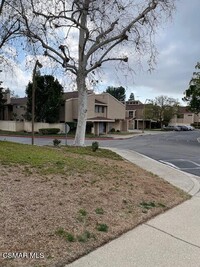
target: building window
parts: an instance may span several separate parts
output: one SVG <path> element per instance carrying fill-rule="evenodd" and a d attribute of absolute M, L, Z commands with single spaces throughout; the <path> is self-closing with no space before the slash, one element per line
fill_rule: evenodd
<path fill-rule="evenodd" d="M 129 111 L 129 118 L 133 118 L 133 111 Z"/>
<path fill-rule="evenodd" d="M 95 106 L 95 112 L 98 113 L 104 113 L 104 106 Z"/>
<path fill-rule="evenodd" d="M 177 114 L 177 118 L 184 118 L 184 114 Z"/>

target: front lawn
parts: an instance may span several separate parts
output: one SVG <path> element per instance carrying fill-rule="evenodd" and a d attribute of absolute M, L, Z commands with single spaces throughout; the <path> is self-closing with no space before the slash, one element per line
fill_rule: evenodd
<path fill-rule="evenodd" d="M 0 253 L 17 252 L 31 253 L 36 252 L 42 257 L 38 259 L 22 258 L 16 259 L 0 258 L 0 267 L 39 267 L 62 266 L 89 252 L 133 228 L 154 216 L 190 198 L 187 194 L 171 185 L 162 179 L 124 160 L 113 152 L 103 149 L 92 152 L 91 147 L 82 148 L 70 147 L 61 148 L 32 146 L 0 141 L 0 168 L 1 174 L 0 195 L 1 209 L 0 224 L 1 228 Z"/>

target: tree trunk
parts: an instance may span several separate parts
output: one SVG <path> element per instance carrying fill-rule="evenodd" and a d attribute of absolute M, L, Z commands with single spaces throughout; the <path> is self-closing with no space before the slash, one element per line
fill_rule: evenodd
<path fill-rule="evenodd" d="M 84 146 L 85 144 L 85 134 L 86 128 L 87 110 L 87 91 L 85 81 L 86 77 L 85 79 L 84 75 L 79 75 L 79 77 L 77 77 L 77 85 L 79 94 L 78 97 L 78 120 L 75 138 L 74 143 L 75 146 Z"/>

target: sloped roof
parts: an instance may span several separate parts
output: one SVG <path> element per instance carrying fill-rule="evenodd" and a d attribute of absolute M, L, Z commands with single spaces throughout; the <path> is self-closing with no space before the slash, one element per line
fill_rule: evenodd
<path fill-rule="evenodd" d="M 76 98 L 78 98 L 78 91 L 71 91 L 67 92 L 64 92 L 63 95 L 63 99 L 66 100 Z M 88 90 L 87 92 L 88 94 L 92 94 L 94 92 L 92 90 Z"/>
<path fill-rule="evenodd" d="M 131 110 L 144 109 L 144 104 L 126 104 L 126 110 Z"/>
<path fill-rule="evenodd" d="M 95 102 L 96 104 L 107 105 L 107 104 L 96 99 L 95 98 Z"/>
<path fill-rule="evenodd" d="M 183 106 L 179 106 L 178 109 L 178 113 L 192 113 L 189 109 L 189 107 Z"/>
<path fill-rule="evenodd" d="M 10 104 L 13 105 L 24 105 L 22 104 L 26 105 L 27 103 L 27 97 L 22 97 L 24 98 L 13 98 L 9 99 L 11 100 Z"/>

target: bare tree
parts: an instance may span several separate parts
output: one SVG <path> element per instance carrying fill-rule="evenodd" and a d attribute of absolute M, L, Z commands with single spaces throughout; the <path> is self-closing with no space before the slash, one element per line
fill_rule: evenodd
<path fill-rule="evenodd" d="M 75 145 L 80 146 L 84 145 L 87 113 L 87 89 L 86 82 L 88 78 L 95 79 L 96 71 L 104 64 L 112 61 L 122 63 L 128 63 L 128 56 L 125 49 L 127 45 L 139 55 L 149 55 L 148 62 L 151 69 L 154 59 L 156 50 L 154 45 L 153 38 L 156 29 L 163 19 L 169 17 L 174 8 L 174 0 L 148 0 L 144 1 L 140 0 L 67 0 L 54 0 L 50 1 L 44 0 L 39 1 L 35 0 L 16 0 L 19 6 L 14 8 L 20 16 L 21 33 L 26 36 L 28 41 L 37 47 L 37 52 L 49 57 L 61 65 L 66 71 L 71 73 L 76 79 L 77 88 L 79 93 L 79 105 L 77 129 L 75 139 Z"/>
<path fill-rule="evenodd" d="M 158 122 L 159 122 L 161 128 L 163 127 L 163 123 L 164 123 L 168 124 L 175 114 L 177 114 L 179 104 L 178 100 L 167 96 L 162 95 L 157 97 L 153 100 L 149 101 L 149 103 L 145 108 L 145 116 L 146 118 L 155 120 Z"/>
<path fill-rule="evenodd" d="M 20 22 L 18 16 L 19 14 L 16 13 L 13 7 L 14 3 L 14 1 L 10 0 L 12 1 L 1 0 L 0 7 L 0 50 L 0 54 L 2 58 L 2 47 L 12 39 L 16 37 L 19 32 L 20 26 Z"/>

